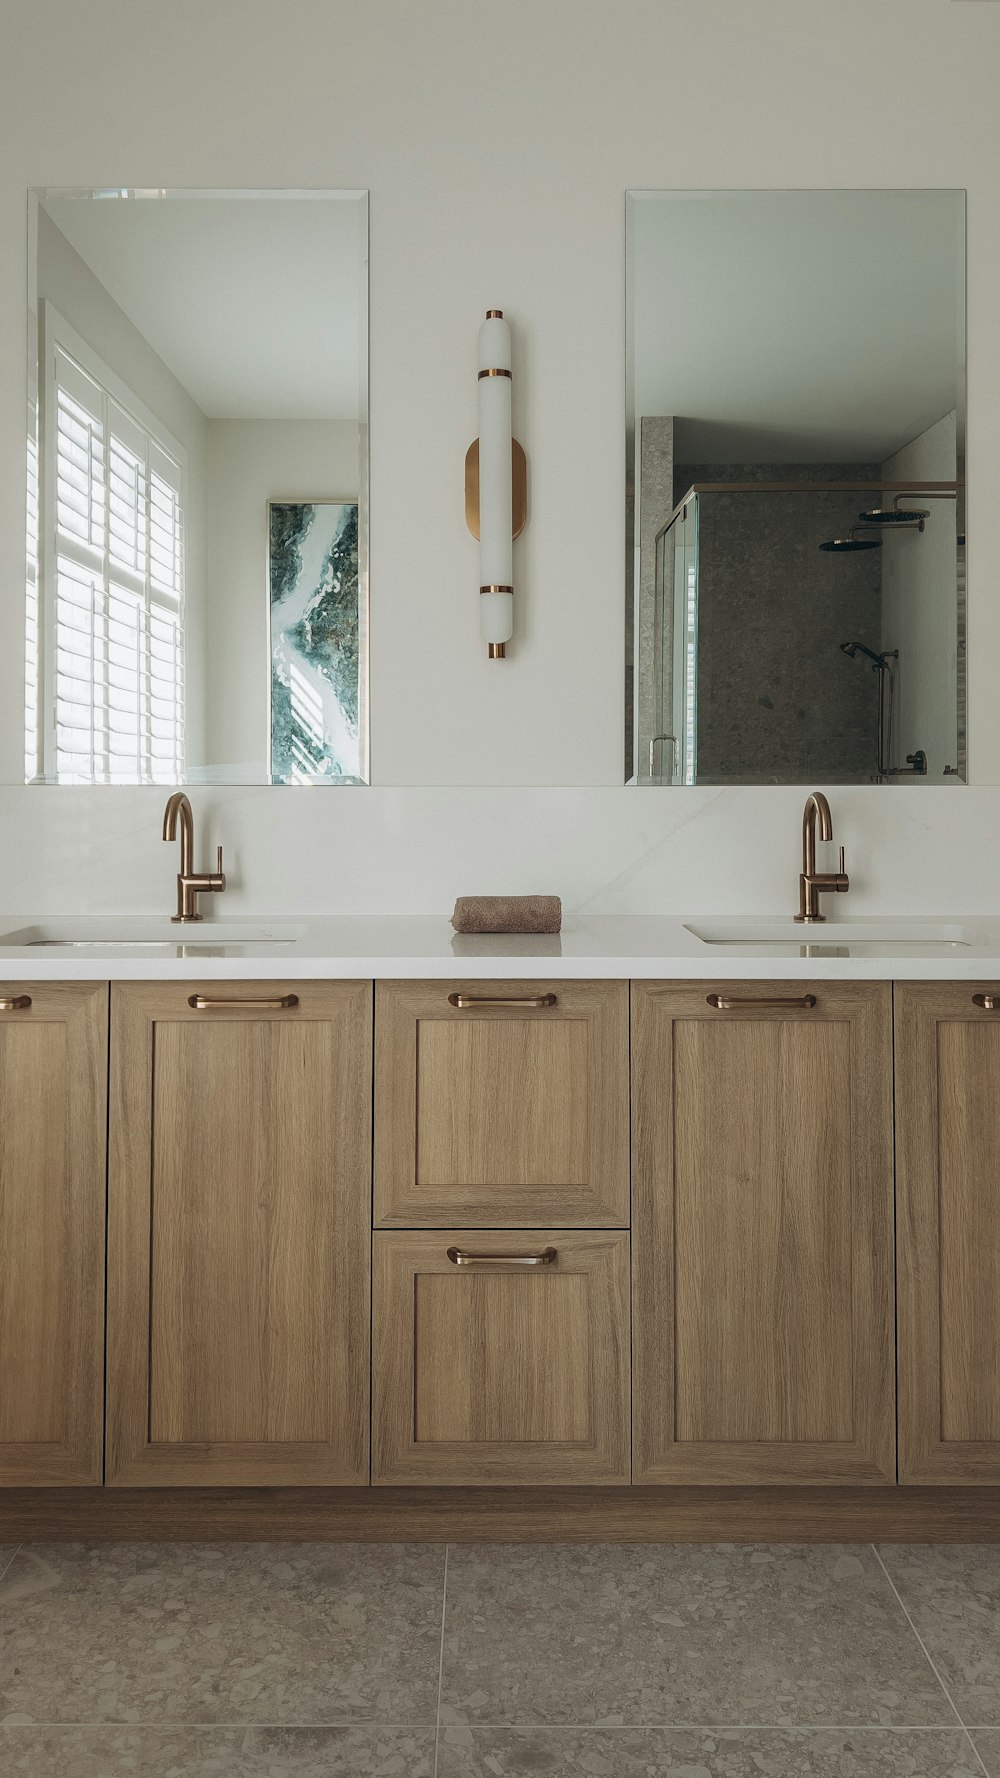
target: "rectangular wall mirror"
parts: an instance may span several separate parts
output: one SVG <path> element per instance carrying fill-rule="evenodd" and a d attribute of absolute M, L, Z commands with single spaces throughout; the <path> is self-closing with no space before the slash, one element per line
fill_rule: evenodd
<path fill-rule="evenodd" d="M 367 194 L 360 192 L 117 190 L 36 191 L 29 196 L 29 447 L 25 771 L 27 782 L 70 784 L 359 784 L 368 775 Z"/>
<path fill-rule="evenodd" d="M 957 783 L 966 776 L 965 647 L 965 193 L 951 190 L 634 192 L 627 196 L 627 348 L 626 781 L 657 785 Z"/>

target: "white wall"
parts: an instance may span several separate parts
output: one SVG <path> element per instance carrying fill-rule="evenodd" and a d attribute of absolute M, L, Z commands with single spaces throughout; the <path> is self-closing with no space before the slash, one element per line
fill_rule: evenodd
<path fill-rule="evenodd" d="M 901 503 L 928 511 L 924 532 L 887 529 L 882 552 L 882 648 L 900 650 L 896 671 L 897 697 L 895 757 L 899 764 L 919 748 L 928 758 L 928 777 L 948 783 L 943 768 L 957 766 L 957 592 L 957 541 L 956 502 L 915 498 Z M 956 414 L 950 413 L 909 443 L 881 466 L 884 480 L 947 481 L 956 478 L 957 446 Z"/>
<path fill-rule="evenodd" d="M 623 194 L 627 187 L 950 186 L 969 188 L 969 526 L 971 769 L 979 783 L 1000 783 L 1000 702 L 994 691 L 1000 648 L 1000 529 L 993 520 L 1000 441 L 1000 251 L 999 7 L 937 0 L 835 0 L 795 0 L 621 0 L 508 0 L 499 13 L 484 0 L 286 1 L 278 27 L 271 0 L 90 0 L 6 0 L 0 117 L 4 140 L 0 213 L 0 649 L 7 664 L 22 658 L 24 191 L 31 184 L 362 186 L 371 189 L 372 769 L 376 784 L 435 786 L 461 779 L 470 790 L 205 792 L 198 805 L 244 860 L 231 911 L 301 906 L 445 908 L 454 892 L 526 883 L 563 892 L 570 906 L 625 901 L 641 910 L 788 906 L 795 882 L 800 791 L 616 790 L 621 774 L 624 520 Z M 0 793 L 0 908 L 54 910 L 110 903 L 114 867 L 125 866 L 137 908 L 166 906 L 175 864 L 159 841 L 158 793 L 22 788 Z M 1000 791 L 871 789 L 836 793 L 833 810 L 853 868 L 850 909 L 996 906 L 1000 881 Z M 517 643 L 505 665 L 488 664 L 478 636 L 475 545 L 463 526 L 462 457 L 475 431 L 475 344 L 482 313 L 493 304 L 508 311 L 515 334 L 515 426 L 530 458 L 530 515 L 516 553 Z M 0 781 L 18 779 L 21 717 L 15 684 L 2 714 Z M 484 786 L 591 786 L 568 794 Z"/>
<path fill-rule="evenodd" d="M 205 558 L 208 692 L 205 760 L 212 766 L 245 766 L 244 779 L 251 782 L 267 769 L 269 754 L 267 729 L 269 650 L 266 594 L 267 500 L 319 497 L 358 498 L 358 427 L 356 421 L 209 420 L 208 427 Z"/>

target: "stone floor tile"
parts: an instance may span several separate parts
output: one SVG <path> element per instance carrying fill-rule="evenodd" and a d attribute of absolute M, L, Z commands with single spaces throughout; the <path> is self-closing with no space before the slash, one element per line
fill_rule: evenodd
<path fill-rule="evenodd" d="M 96 1722 L 332 1725 L 371 1722 L 433 1726 L 437 1704 L 444 1558 L 441 1546 L 224 1544 L 220 1545 L 25 1545 L 0 1580 L 0 1721 L 79 1724 Z"/>
<path fill-rule="evenodd" d="M 957 1720 L 870 1546 L 549 1546 L 457 1546 L 449 1558 L 442 1700 L 442 1720 L 494 1723 L 766 1724 L 951 1726 Z"/>

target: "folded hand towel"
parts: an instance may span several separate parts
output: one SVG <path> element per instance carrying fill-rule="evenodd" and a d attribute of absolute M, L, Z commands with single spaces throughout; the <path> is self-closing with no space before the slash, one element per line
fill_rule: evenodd
<path fill-rule="evenodd" d="M 558 933 L 561 926 L 561 899 L 557 896 L 528 895 L 524 896 L 470 896 L 457 898 L 452 919 L 453 928 L 459 933 Z"/>

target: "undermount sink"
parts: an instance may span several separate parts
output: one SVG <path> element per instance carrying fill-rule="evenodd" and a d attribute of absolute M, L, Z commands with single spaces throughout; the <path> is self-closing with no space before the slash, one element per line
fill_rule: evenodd
<path fill-rule="evenodd" d="M 821 923 L 799 924 L 791 920 L 765 918 L 706 922 L 686 925 L 686 930 L 706 945 L 773 948 L 828 947 L 881 950 L 897 947 L 910 950 L 928 947 L 937 950 L 966 948 L 976 943 L 975 935 L 968 927 L 956 922 L 893 920 L 856 921 L 829 919 Z"/>
<path fill-rule="evenodd" d="M 175 924 L 166 918 L 145 920 L 124 919 L 112 920 L 61 921 L 33 924 L 0 934 L 0 947 L 31 947 L 70 948 L 78 950 L 137 949 L 192 947 L 206 948 L 287 945 L 294 944 L 303 936 L 304 928 L 278 922 L 268 925 L 207 920 L 189 925 Z"/>

